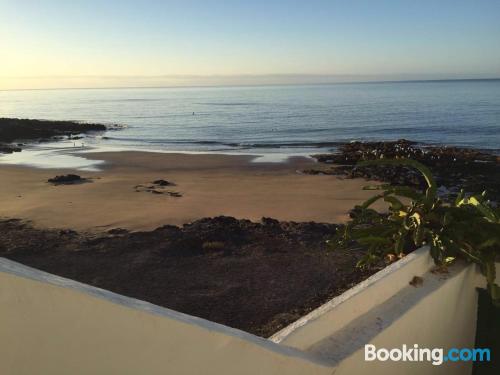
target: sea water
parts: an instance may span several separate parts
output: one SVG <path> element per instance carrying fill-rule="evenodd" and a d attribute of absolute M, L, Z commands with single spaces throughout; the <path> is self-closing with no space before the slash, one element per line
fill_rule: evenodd
<path fill-rule="evenodd" d="M 87 136 L 81 140 L 41 145 L 48 158 L 51 150 L 57 152 L 67 147 L 79 147 L 108 150 L 139 150 L 173 152 L 197 152 L 242 153 L 269 156 L 305 155 L 332 150 L 338 143 L 355 140 L 391 140 L 404 138 L 428 144 L 443 144 L 488 149 L 498 153 L 500 146 L 500 80 L 460 80 L 453 81 L 384 82 L 372 83 L 345 83 L 322 85 L 227 87 L 142 88 L 120 89 L 79 89 L 0 91 L 0 117 L 9 117 L 80 121 L 122 125 L 123 129 Z"/>

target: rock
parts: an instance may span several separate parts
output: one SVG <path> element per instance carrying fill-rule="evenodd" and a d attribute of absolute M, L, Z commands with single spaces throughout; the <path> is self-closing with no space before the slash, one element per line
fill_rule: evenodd
<path fill-rule="evenodd" d="M 328 154 L 313 155 L 320 164 L 336 164 L 335 168 L 325 169 L 325 165 L 320 166 L 302 172 L 309 174 L 335 174 L 342 175 L 346 178 L 362 178 L 387 182 L 393 185 L 407 185 L 422 190 L 426 189 L 426 183 L 420 174 L 411 168 L 401 166 L 379 165 L 360 167 L 355 166 L 360 161 L 367 160 L 405 158 L 415 160 L 430 168 L 438 185 L 447 187 L 447 191 L 442 188 L 439 193 L 444 197 L 452 199 L 461 187 L 468 193 L 480 193 L 486 189 L 489 199 L 496 201 L 500 200 L 500 161 L 497 155 L 474 149 L 456 147 L 420 145 L 414 142 L 402 139 L 397 141 L 379 142 L 352 142 L 341 145 L 336 153 Z"/>
<path fill-rule="evenodd" d="M 21 150 L 20 148 L 4 147 L 0 147 L 0 153 L 4 153 L 9 154 L 16 152 L 20 152 Z"/>
<path fill-rule="evenodd" d="M 418 276 L 414 276 L 410 282 L 409 281 L 409 285 L 410 285 L 414 287 L 419 287 L 423 285 L 423 278 Z"/>
<path fill-rule="evenodd" d="M 166 180 L 162 179 L 157 180 L 153 181 L 153 184 L 161 186 L 174 186 L 175 184 Z"/>
<path fill-rule="evenodd" d="M 106 233 L 113 235 L 124 235 L 129 233 L 130 232 L 126 229 L 122 228 L 115 228 L 108 230 L 108 232 Z"/>
<path fill-rule="evenodd" d="M 263 217 L 261 218 L 261 222 L 263 225 L 270 226 L 279 226 L 280 224 L 281 223 L 277 220 L 272 218 L 267 217 Z"/>
<path fill-rule="evenodd" d="M 446 198 L 450 195 L 451 191 L 446 186 L 442 185 L 438 187 L 437 192 L 438 196 L 442 198 Z"/>
<path fill-rule="evenodd" d="M 48 182 L 54 184 L 54 185 L 67 184 L 71 184 L 80 183 L 88 181 L 87 179 L 81 177 L 81 176 L 73 174 L 68 174 L 66 175 L 59 175 L 53 178 L 48 179 Z"/>
<path fill-rule="evenodd" d="M 105 131 L 107 126 L 100 124 L 82 123 L 71 121 L 60 121 L 38 120 L 28 119 L 6 118 L 0 118 L 0 141 L 5 142 L 12 142 L 16 140 L 32 140 L 41 139 L 45 141 L 50 141 L 50 138 L 56 136 L 64 136 L 96 131 Z"/>
<path fill-rule="evenodd" d="M 21 151 L 21 148 L 19 147 L 6 144 L 0 144 L 0 153 L 4 153 L 8 154 Z"/>
<path fill-rule="evenodd" d="M 165 190 L 165 186 L 171 185 L 175 185 L 174 184 L 164 180 L 158 180 L 157 180 L 152 183 L 155 185 L 136 185 L 134 188 L 135 192 L 148 192 L 154 194 L 160 195 L 165 194 L 172 197 L 182 197 L 182 194 L 178 192 Z M 160 181 L 164 182 L 160 184 Z"/>

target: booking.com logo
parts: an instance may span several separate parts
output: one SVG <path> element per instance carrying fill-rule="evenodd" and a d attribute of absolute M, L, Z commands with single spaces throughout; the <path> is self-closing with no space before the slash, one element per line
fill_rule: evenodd
<path fill-rule="evenodd" d="M 470 361 L 477 362 L 489 362 L 491 357 L 490 348 L 476 348 L 472 349 L 468 348 L 450 348 L 447 352 L 442 348 L 420 348 L 417 343 L 410 347 L 405 344 L 400 348 L 395 348 L 391 349 L 381 348 L 377 349 L 375 345 L 369 344 L 365 346 L 365 361 L 377 361 L 412 362 L 430 362 L 434 365 L 440 365 L 446 362 L 466 362 Z"/>

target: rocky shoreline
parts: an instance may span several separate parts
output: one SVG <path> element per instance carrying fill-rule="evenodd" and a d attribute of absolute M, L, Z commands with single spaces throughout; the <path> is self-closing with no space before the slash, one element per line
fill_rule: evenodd
<path fill-rule="evenodd" d="M 402 139 L 395 141 L 365 142 L 354 142 L 341 144 L 336 152 L 325 154 L 311 155 L 319 162 L 318 167 L 301 171 L 308 174 L 320 174 L 335 175 L 345 178 L 362 178 L 386 182 L 396 185 L 406 185 L 423 188 L 425 184 L 420 175 L 409 168 L 396 166 L 381 166 L 357 167 L 356 163 L 363 160 L 404 157 L 419 161 L 429 167 L 434 174 L 439 187 L 438 193 L 444 198 L 453 198 L 461 188 L 470 193 L 480 193 L 486 190 L 489 198 L 494 202 L 500 202 L 500 156 L 481 150 L 448 146 L 429 146 L 408 140 Z M 119 125 L 109 126 L 92 123 L 81 123 L 73 121 L 57 121 L 9 118 L 0 118 L 0 153 L 11 153 L 21 151 L 25 141 L 34 142 L 56 141 L 63 139 L 78 139 L 81 134 L 119 129 Z"/>
<path fill-rule="evenodd" d="M 407 185 L 423 189 L 425 183 L 419 174 L 411 169 L 399 166 L 379 166 L 357 167 L 356 165 L 359 161 L 403 157 L 419 161 L 430 168 L 434 175 L 439 186 L 438 192 L 445 198 L 453 198 L 462 187 L 467 193 L 480 193 L 486 189 L 488 198 L 495 202 L 500 201 L 500 157 L 491 153 L 473 149 L 443 146 L 427 146 L 403 139 L 403 140 L 384 142 L 357 142 L 347 143 L 339 147 L 337 152 L 329 154 L 322 154 L 313 156 L 319 163 L 317 168 L 302 171 L 305 173 L 337 175 L 346 178 L 362 178 L 381 181 L 396 185 Z"/>
<path fill-rule="evenodd" d="M 110 128 L 102 124 L 88 123 L 83 123 L 72 121 L 58 121 L 11 118 L 0 118 L 0 153 L 7 153 L 20 152 L 26 141 L 33 142 L 33 141 L 44 142 L 58 140 L 65 138 L 73 139 L 77 139 L 78 135 L 91 132 L 104 132 Z"/>

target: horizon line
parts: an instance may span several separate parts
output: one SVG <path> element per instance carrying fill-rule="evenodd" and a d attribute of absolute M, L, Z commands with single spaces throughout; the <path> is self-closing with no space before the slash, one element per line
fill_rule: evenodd
<path fill-rule="evenodd" d="M 36 88 L 12 88 L 0 89 L 0 92 L 11 91 L 38 91 L 61 90 L 107 90 L 130 89 L 147 89 L 200 88 L 237 87 L 261 87 L 284 86 L 319 86 L 334 85 L 357 84 L 401 83 L 448 82 L 473 81 L 500 81 L 500 77 L 470 78 L 453 78 L 419 79 L 404 79 L 382 80 L 349 81 L 329 82 L 291 83 L 269 83 L 247 84 L 243 83 L 239 84 L 210 84 L 204 85 L 197 84 L 154 86 L 117 86 L 95 87 L 70 87 Z M 239 77 L 288 76 L 302 76 L 295 74 L 271 74 L 267 75 L 239 75 Z M 131 77 L 129 76 L 56 76 L 59 77 L 73 78 L 94 77 Z M 200 76 L 191 75 L 189 76 L 174 76 L 177 77 L 238 77 L 236 76 L 222 76 L 224 75 Z M 132 76 L 135 77 L 175 77 L 163 75 L 164 76 Z M 321 75 L 301 75 L 304 76 L 323 76 Z M 26 78 L 38 78 L 36 77 L 23 77 Z"/>

